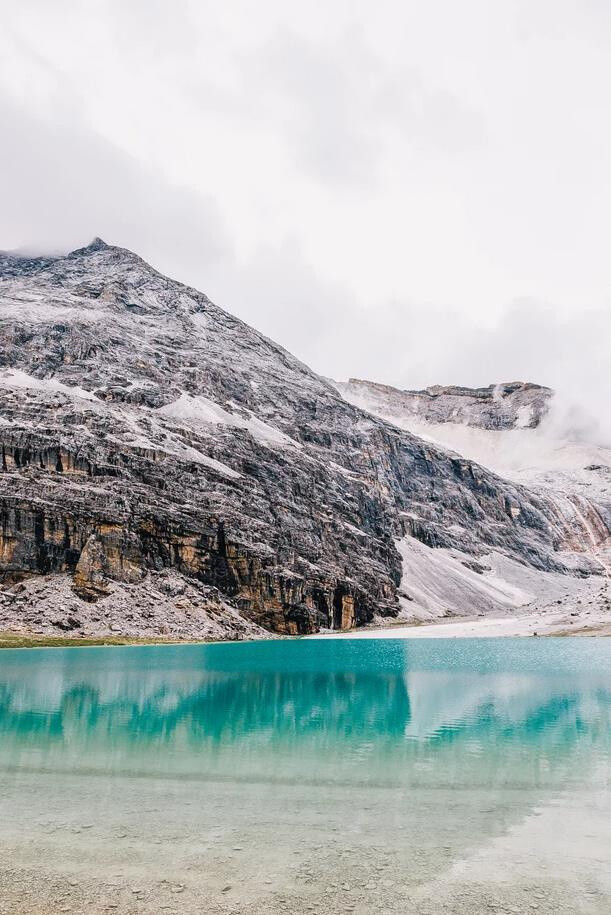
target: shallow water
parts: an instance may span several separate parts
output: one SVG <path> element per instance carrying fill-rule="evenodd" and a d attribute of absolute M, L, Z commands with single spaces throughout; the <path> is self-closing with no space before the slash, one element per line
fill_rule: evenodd
<path fill-rule="evenodd" d="M 3 848 L 0 911 L 360 912 L 611 912 L 609 800 L 611 641 L 591 639 L 362 640 L 277 641 L 206 646 L 58 649 L 0 652 L 0 838 Z"/>

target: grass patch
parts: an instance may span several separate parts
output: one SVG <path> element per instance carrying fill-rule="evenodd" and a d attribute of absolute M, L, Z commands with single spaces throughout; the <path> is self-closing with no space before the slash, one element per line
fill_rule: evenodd
<path fill-rule="evenodd" d="M 158 637 L 137 637 L 115 636 L 83 637 L 58 636 L 30 633 L 0 632 L 0 648 L 28 648 L 61 647 L 115 646 L 161 644 L 180 644 L 183 640 Z M 199 641 L 192 639 L 188 641 Z"/>

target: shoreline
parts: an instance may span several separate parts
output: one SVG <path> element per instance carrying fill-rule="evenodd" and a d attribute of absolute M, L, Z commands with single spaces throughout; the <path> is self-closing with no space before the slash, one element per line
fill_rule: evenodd
<path fill-rule="evenodd" d="M 0 631 L 0 651 L 4 649 L 23 650 L 42 648 L 101 647 L 131 647 L 153 645 L 175 645 L 229 643 L 236 640 L 187 639 L 180 639 L 128 636 L 94 636 L 81 638 L 45 635 L 45 634 Z"/>
<path fill-rule="evenodd" d="M 307 637 L 312 639 L 323 638 L 368 638 L 381 639 L 444 638 L 524 638 L 539 637 L 543 638 L 558 637 L 611 637 L 611 621 L 594 624 L 576 624 L 574 629 L 563 627 L 551 627 L 547 629 L 540 625 L 540 616 L 532 616 L 511 618 L 505 617 L 490 617 L 486 618 L 472 617 L 441 621 L 429 624 L 414 623 L 378 628 L 365 628 L 343 632 L 322 632 Z"/>
<path fill-rule="evenodd" d="M 523 608 L 522 612 L 497 616 L 492 615 L 443 618 L 430 622 L 404 623 L 384 627 L 364 628 L 350 633 L 330 632 L 316 634 L 309 638 L 340 638 L 350 635 L 354 638 L 397 639 L 420 638 L 471 638 L 486 637 L 490 638 L 541 637 L 611 637 L 611 611 L 599 607 L 576 610 L 574 605 L 560 609 L 551 606 Z"/>
<path fill-rule="evenodd" d="M 382 639 L 445 638 L 588 637 L 611 638 L 611 618 L 604 620 L 583 618 L 568 622 L 565 614 L 558 614 L 556 619 L 549 619 L 539 612 L 519 616 L 487 617 L 466 617 L 458 619 L 442 619 L 433 623 L 408 622 L 385 627 L 367 627 L 342 631 L 323 631 L 304 636 L 280 636 L 270 632 L 268 640 L 285 639 Z M 191 638 L 183 639 L 139 636 L 95 636 L 79 638 L 20 632 L 0 631 L 0 649 L 26 650 L 41 648 L 116 647 L 201 645 L 264 641 L 268 639 L 219 639 Z"/>

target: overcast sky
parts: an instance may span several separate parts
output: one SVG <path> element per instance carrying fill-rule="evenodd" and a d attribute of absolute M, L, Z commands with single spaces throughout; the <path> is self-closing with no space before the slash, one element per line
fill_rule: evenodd
<path fill-rule="evenodd" d="M 611 4 L 606 0 L 323 0 L 222 0 L 19 0 L 0 0 L 0 247 L 75 248 L 97 236 L 134 250 L 158 268 L 207 292 L 216 302 L 267 333 L 325 375 L 368 377 L 411 388 L 437 382 L 479 384 L 521 378 L 592 392 L 608 410 L 611 296 Z"/>

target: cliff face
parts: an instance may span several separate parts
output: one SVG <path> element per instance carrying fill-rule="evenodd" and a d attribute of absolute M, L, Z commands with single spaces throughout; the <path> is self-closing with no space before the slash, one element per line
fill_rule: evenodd
<path fill-rule="evenodd" d="M 432 546 L 454 546 L 477 555 L 493 547 L 535 568 L 566 570 L 561 550 L 570 544 L 570 525 L 552 503 L 461 458 L 434 447 L 344 401 L 335 388 L 275 344 L 213 304 L 205 295 L 160 275 L 132 253 L 96 242 L 64 257 L 29 259 L 0 256 L 0 572 L 9 604 L 4 619 L 10 622 L 16 583 L 34 576 L 70 576 L 70 595 L 63 598 L 71 618 L 95 604 L 100 629 L 112 618 L 116 629 L 118 601 L 152 594 L 172 574 L 191 584 L 185 612 L 195 614 L 185 631 L 196 635 L 209 617 L 232 617 L 227 634 L 252 634 L 259 626 L 281 633 L 308 633 L 323 627 L 346 629 L 369 621 L 375 613 L 395 616 L 402 564 L 395 542 L 407 533 Z M 585 555 L 576 564 L 583 573 L 593 570 Z"/>

